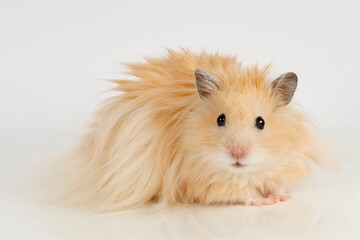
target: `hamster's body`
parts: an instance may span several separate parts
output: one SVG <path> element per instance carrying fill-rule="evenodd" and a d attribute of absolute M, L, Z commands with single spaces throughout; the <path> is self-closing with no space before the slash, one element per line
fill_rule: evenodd
<path fill-rule="evenodd" d="M 282 190 L 293 183 L 306 177 L 310 173 L 309 160 L 321 163 L 323 157 L 307 120 L 304 115 L 290 105 L 286 91 L 296 91 L 290 87 L 272 82 L 268 75 L 268 68 L 261 69 L 256 66 L 248 68 L 242 67 L 235 57 L 206 53 L 194 54 L 186 50 L 179 52 L 169 50 L 167 57 L 147 59 L 145 63 L 129 64 L 130 74 L 139 78 L 135 81 L 115 81 L 118 86 L 114 89 L 125 92 L 107 100 L 98 112 L 89 132 L 84 138 L 71 164 L 68 186 L 70 190 L 68 197 L 74 202 L 107 211 L 113 211 L 143 206 L 152 203 L 161 203 L 167 206 L 182 204 L 214 204 L 245 203 L 251 205 L 271 204 L 289 197 Z M 295 75 L 286 75 L 294 82 Z M 196 68 L 198 76 L 193 75 Z M 222 114 L 225 119 L 219 119 Z"/>

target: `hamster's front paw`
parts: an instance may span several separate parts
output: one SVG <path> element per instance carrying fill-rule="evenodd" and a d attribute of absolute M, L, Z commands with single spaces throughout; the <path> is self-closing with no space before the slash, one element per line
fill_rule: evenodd
<path fill-rule="evenodd" d="M 290 197 L 290 194 L 281 192 L 276 192 L 278 193 L 272 193 L 268 195 L 268 198 L 272 198 L 273 199 L 277 202 L 279 201 L 283 202 L 287 201 Z"/>
<path fill-rule="evenodd" d="M 260 197 L 253 199 L 251 198 L 245 201 L 245 206 L 258 206 L 271 205 L 276 203 L 275 198 L 269 197 L 263 198 L 265 197 Z"/>
<path fill-rule="evenodd" d="M 245 205 L 248 206 L 258 206 L 271 205 L 276 203 L 280 201 L 283 202 L 287 201 L 290 197 L 290 194 L 285 193 L 281 192 L 274 192 L 276 193 L 271 193 L 265 198 L 266 197 L 261 197 L 259 196 L 255 198 L 249 198 L 249 199 L 245 201 Z"/>

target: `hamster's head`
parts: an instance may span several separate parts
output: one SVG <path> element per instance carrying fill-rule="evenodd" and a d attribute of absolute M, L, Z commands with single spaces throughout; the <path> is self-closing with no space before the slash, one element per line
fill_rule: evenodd
<path fill-rule="evenodd" d="M 272 81 L 267 78 L 268 71 L 254 67 L 249 69 L 237 70 L 233 72 L 210 72 L 199 69 L 195 69 L 196 84 L 199 97 L 199 103 L 193 113 L 194 135 L 204 160 L 232 173 L 243 173 L 261 170 L 274 166 L 297 145 L 299 131 L 302 132 L 300 116 L 288 106 L 294 94 L 297 84 L 297 76 L 293 73 L 285 73 Z"/>

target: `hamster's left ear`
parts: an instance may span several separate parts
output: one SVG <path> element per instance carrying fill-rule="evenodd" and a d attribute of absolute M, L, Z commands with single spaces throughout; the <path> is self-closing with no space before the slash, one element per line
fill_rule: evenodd
<path fill-rule="evenodd" d="M 276 95 L 279 96 L 283 103 L 282 106 L 285 106 L 289 104 L 293 97 L 297 86 L 298 79 L 296 74 L 292 72 L 288 72 L 288 73 L 283 74 L 276 79 L 272 83 L 273 90 Z"/>
<path fill-rule="evenodd" d="M 199 95 L 201 99 L 204 99 L 209 96 L 215 91 L 213 90 L 219 89 L 218 82 L 216 78 L 210 74 L 203 70 L 198 68 L 199 69 L 195 69 L 195 72 L 196 84 Z"/>

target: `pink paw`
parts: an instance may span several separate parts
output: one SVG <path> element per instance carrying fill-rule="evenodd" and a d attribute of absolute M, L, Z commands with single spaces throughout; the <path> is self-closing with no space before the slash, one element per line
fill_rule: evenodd
<path fill-rule="evenodd" d="M 269 197 L 267 198 L 263 198 L 247 200 L 245 203 L 246 206 L 258 206 L 271 205 L 276 203 L 274 198 L 269 198 Z"/>
<path fill-rule="evenodd" d="M 269 194 L 266 198 L 262 198 L 250 199 L 246 201 L 245 200 L 245 205 L 248 206 L 258 206 L 272 205 L 280 201 L 283 202 L 287 201 L 290 197 L 290 195 L 285 193 L 278 193 L 276 194 Z"/>
<path fill-rule="evenodd" d="M 290 194 L 282 193 L 278 193 L 276 194 L 270 194 L 269 193 L 268 198 L 272 198 L 273 199 L 277 202 L 280 202 L 278 201 L 284 202 L 288 200 L 289 198 L 290 200 Z"/>

